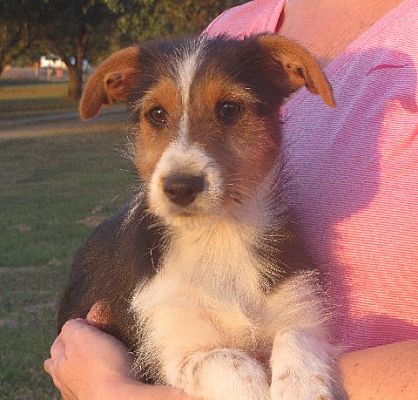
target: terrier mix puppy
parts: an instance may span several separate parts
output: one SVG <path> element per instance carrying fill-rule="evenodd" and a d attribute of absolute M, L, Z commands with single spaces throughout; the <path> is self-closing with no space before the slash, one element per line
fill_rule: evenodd
<path fill-rule="evenodd" d="M 337 398 L 335 379 L 335 348 L 329 343 L 327 327 L 328 311 L 322 296 L 316 273 L 295 233 L 293 221 L 283 199 L 283 185 L 279 108 L 287 96 L 304 85 L 330 106 L 335 106 L 331 88 L 314 59 L 296 43 L 276 35 L 263 34 L 238 40 L 222 37 L 210 39 L 204 37 L 176 42 L 154 42 L 121 50 L 103 62 L 89 79 L 80 106 L 81 118 L 92 118 L 105 105 L 117 100 L 129 103 L 133 121 L 132 153 L 143 186 L 132 202 L 99 227 L 77 255 L 59 314 L 59 326 L 72 317 L 84 317 L 93 304 L 100 302 L 107 328 L 136 352 L 135 371 L 145 380 L 172 385 L 195 397 L 210 400 L 249 399 L 332 400 Z"/>

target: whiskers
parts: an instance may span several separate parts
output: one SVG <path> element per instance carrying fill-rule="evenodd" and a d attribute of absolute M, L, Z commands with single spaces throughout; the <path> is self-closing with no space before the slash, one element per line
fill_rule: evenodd
<path fill-rule="evenodd" d="M 239 205 L 243 205 L 247 202 L 253 197 L 254 193 L 254 186 L 256 185 L 256 181 L 244 180 L 239 173 L 232 173 L 227 175 L 224 181 L 225 199 L 230 199 Z"/>

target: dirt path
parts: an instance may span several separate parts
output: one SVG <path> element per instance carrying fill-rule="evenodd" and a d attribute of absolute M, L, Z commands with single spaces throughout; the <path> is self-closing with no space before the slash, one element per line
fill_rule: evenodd
<path fill-rule="evenodd" d="M 67 112 L 44 116 L 36 116 L 26 117 L 19 120 L 2 120 L 0 123 L 0 139 L 7 139 L 27 137 L 36 137 L 66 134 L 102 131 L 112 131 L 119 130 L 124 131 L 127 125 L 127 115 L 126 111 L 120 109 L 112 110 L 108 109 L 102 111 L 100 115 L 93 119 L 88 121 L 81 121 L 77 112 Z"/>

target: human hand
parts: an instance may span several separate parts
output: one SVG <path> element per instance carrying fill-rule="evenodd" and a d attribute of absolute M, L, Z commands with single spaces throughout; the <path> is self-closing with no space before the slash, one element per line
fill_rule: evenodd
<path fill-rule="evenodd" d="M 61 392 L 64 400 L 90 400 L 104 398 L 103 394 L 111 385 L 117 385 L 122 382 L 131 380 L 130 375 L 130 368 L 133 360 L 126 347 L 116 339 L 93 326 L 83 319 L 74 319 L 66 322 L 60 334 L 56 339 L 51 347 L 51 357 L 44 362 L 45 371 L 51 375 L 55 385 Z"/>

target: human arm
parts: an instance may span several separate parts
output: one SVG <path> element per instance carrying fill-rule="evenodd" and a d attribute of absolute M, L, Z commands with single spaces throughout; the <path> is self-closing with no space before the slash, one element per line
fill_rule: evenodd
<path fill-rule="evenodd" d="M 51 347 L 51 358 L 45 361 L 45 369 L 53 378 L 55 384 L 61 391 L 65 400 L 120 400 L 140 399 L 149 400 L 170 399 L 177 400 L 188 399 L 185 394 L 172 388 L 161 386 L 153 386 L 142 384 L 130 376 L 131 357 L 124 346 L 111 336 L 90 325 L 84 320 L 79 319 L 70 321 L 65 325 L 62 332 Z M 418 398 L 418 340 L 411 340 L 345 354 L 340 358 L 340 366 L 343 382 L 350 400 L 387 400 L 396 398 L 402 400 L 414 400 Z"/>
<path fill-rule="evenodd" d="M 340 359 L 340 367 L 343 383 L 350 400 L 390 400 L 394 399 L 405 400 L 414 400 L 418 399 L 418 340 L 409 340 L 344 354 Z"/>
<path fill-rule="evenodd" d="M 51 375 L 55 385 L 60 391 L 64 400 L 136 400 L 140 399 L 149 400 L 166 399 L 179 400 L 185 398 L 184 394 L 172 388 L 164 386 L 154 386 L 143 384 L 133 378 L 130 373 L 132 357 L 125 346 L 115 338 L 103 332 L 82 319 L 75 319 L 67 322 L 51 347 L 51 357 L 44 362 L 45 371 Z"/>

